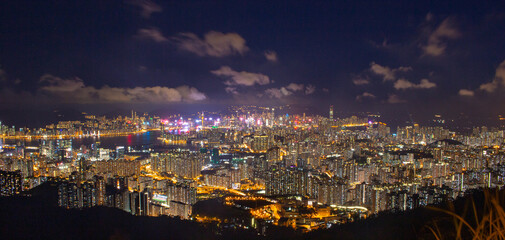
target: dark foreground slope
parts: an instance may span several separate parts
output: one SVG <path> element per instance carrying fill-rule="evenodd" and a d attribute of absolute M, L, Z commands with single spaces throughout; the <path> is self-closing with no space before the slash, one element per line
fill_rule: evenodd
<path fill-rule="evenodd" d="M 425 208 L 418 209 L 403 213 L 390 213 L 324 230 L 318 230 L 304 234 L 300 232 L 285 228 L 274 227 L 267 230 L 267 237 L 259 236 L 254 231 L 240 230 L 220 230 L 215 226 L 203 226 L 197 223 L 168 217 L 136 217 L 117 209 L 101 207 L 81 210 L 67 210 L 48 205 L 45 201 L 35 197 L 12 197 L 8 198 L 0 198 L 0 239 L 7 239 L 238 239 L 242 240 L 251 239 L 435 239 L 433 234 L 429 231 L 428 226 L 433 226 L 435 221 L 446 239 L 454 239 L 454 227 L 451 217 L 444 213 Z M 484 196 L 483 192 L 478 192 L 465 199 L 459 199 L 452 204 L 459 214 L 463 212 L 471 197 L 476 204 L 477 209 L 481 209 L 484 202 Z M 450 205 L 442 204 L 440 208 L 451 209 Z M 505 202 L 503 196 L 500 201 L 503 207 Z M 504 196 L 504 191 L 500 191 L 500 195 Z"/>
<path fill-rule="evenodd" d="M 117 209 L 101 207 L 82 210 L 67 210 L 48 206 L 36 201 L 32 198 L 5 198 L 0 200 L 0 239 L 7 239 L 213 239 L 210 230 L 201 226 L 194 222 L 165 217 L 154 218 L 150 217 L 136 217 Z"/>

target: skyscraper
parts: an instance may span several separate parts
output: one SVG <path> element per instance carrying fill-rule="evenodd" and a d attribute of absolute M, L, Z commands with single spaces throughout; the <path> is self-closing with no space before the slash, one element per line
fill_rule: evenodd
<path fill-rule="evenodd" d="M 330 105 L 329 116 L 330 121 L 333 121 L 333 115 L 334 117 L 333 109 L 333 105 Z"/>

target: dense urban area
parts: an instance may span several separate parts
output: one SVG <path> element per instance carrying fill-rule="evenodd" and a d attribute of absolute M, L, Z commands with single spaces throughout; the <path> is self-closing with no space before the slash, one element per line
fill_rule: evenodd
<path fill-rule="evenodd" d="M 0 147 L 0 194 L 4 196 L 21 195 L 30 196 L 30 190 L 45 184 L 55 188 L 55 204 L 62 208 L 79 209 L 101 206 L 117 208 L 137 216 L 172 216 L 204 223 L 217 224 L 220 228 L 253 229 L 260 235 L 274 225 L 310 231 L 367 218 L 382 212 L 400 212 L 461 197 L 475 189 L 502 187 L 505 179 L 504 150 L 504 130 L 482 126 L 476 127 L 469 133 L 458 133 L 440 126 L 422 126 L 414 123 L 392 129 L 376 113 L 361 117 L 337 118 L 330 105 L 329 117 L 280 114 L 280 108 L 248 107 L 234 107 L 233 114 L 199 113 L 189 117 L 176 115 L 165 118 L 133 114 L 112 119 L 85 114 L 84 121 L 62 121 L 39 129 L 17 128 L 0 125 L 2 140 Z M 102 144 L 108 138 L 126 138 L 126 142 Z M 432 121 L 443 126 L 444 117 L 436 115 Z M 133 138 L 140 138 L 140 142 L 131 142 Z"/>

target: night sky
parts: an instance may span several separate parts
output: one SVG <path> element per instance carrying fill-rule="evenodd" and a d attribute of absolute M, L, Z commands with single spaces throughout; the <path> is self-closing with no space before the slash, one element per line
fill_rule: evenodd
<path fill-rule="evenodd" d="M 326 110 L 331 103 L 338 111 L 394 111 L 447 114 L 464 111 L 473 114 L 505 114 L 505 1 L 499 1 L 205 1 L 117 0 L 50 1 L 3 0 L 0 5 L 0 108 L 6 113 L 25 108 L 48 108 L 64 105 L 86 110 L 146 106 L 171 109 L 180 108 L 199 110 L 210 107 L 244 104 L 277 105 L 283 104 L 300 105 L 308 109 Z"/>

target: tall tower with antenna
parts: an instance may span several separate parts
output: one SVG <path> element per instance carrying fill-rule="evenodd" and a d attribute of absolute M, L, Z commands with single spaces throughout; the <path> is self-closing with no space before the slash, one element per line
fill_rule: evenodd
<path fill-rule="evenodd" d="M 333 105 L 330 105 L 329 113 L 329 117 L 330 121 L 333 121 L 334 114 Z"/>

